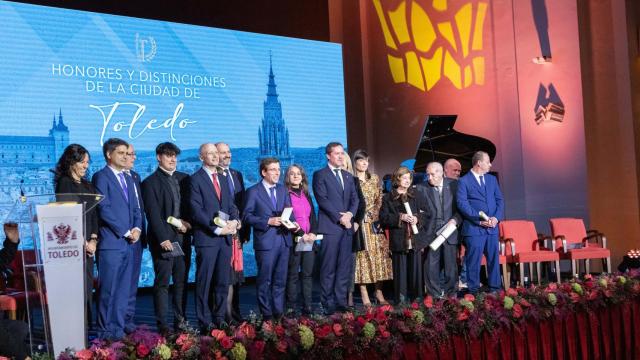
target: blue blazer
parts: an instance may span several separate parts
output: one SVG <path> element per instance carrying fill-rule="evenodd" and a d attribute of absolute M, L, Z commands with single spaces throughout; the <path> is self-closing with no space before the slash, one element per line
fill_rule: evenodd
<path fill-rule="evenodd" d="M 342 234 L 345 229 L 340 223 L 340 212 L 350 212 L 355 216 L 357 212 L 359 202 L 353 176 L 349 173 L 343 170 L 341 172 L 344 185 L 344 191 L 341 187 L 335 175 L 328 166 L 327 166 L 313 173 L 313 192 L 319 207 L 317 232 L 320 234 L 332 234 L 337 235 Z M 353 234 L 353 227 L 347 231 Z"/>
<path fill-rule="evenodd" d="M 142 229 L 142 215 L 139 207 L 136 201 L 136 196 L 134 188 L 134 180 L 129 176 L 124 176 L 127 186 L 129 202 L 126 199 L 118 178 L 108 166 L 106 166 L 94 174 L 92 178 L 92 182 L 98 192 L 104 196 L 103 200 L 98 204 L 99 220 L 100 222 L 99 233 L 98 249 L 105 250 L 113 250 L 124 249 L 129 244 L 128 239 L 124 239 L 124 234 L 128 231 L 136 227 Z"/>
<path fill-rule="evenodd" d="M 229 246 L 232 244 L 232 235 L 217 236 L 214 231 L 217 227 L 212 221 L 218 214 L 221 211 L 229 215 L 231 220 L 238 220 L 238 211 L 231 198 L 228 182 L 224 175 L 218 175 L 218 179 L 221 189 L 221 200 L 217 197 L 213 183 L 208 174 L 202 167 L 192 175 L 189 184 L 189 205 L 193 228 L 194 247 L 209 247 L 219 245 L 222 240 Z"/>
<path fill-rule="evenodd" d="M 292 238 L 291 234 L 284 226 L 276 227 L 268 225 L 269 217 L 280 216 L 285 207 L 291 207 L 291 201 L 286 187 L 280 184 L 276 184 L 276 208 L 274 208 L 269 194 L 261 181 L 246 190 L 245 201 L 243 208 L 243 221 L 245 225 L 250 225 L 253 230 L 253 246 L 255 250 L 269 250 L 273 248 L 274 243 L 280 236 L 284 237 L 286 246 L 290 247 L 292 243 Z"/>
<path fill-rule="evenodd" d="M 494 228 L 486 228 L 479 225 L 480 220 L 479 213 L 481 210 L 490 217 L 495 217 L 500 221 L 504 219 L 504 204 L 503 197 L 496 179 L 493 175 L 488 174 L 484 174 L 485 189 L 484 191 L 472 173 L 470 171 L 458 180 L 457 201 L 457 206 L 464 219 L 463 223 L 462 232 L 462 236 L 469 236 L 487 234 L 499 234 L 498 225 Z"/>

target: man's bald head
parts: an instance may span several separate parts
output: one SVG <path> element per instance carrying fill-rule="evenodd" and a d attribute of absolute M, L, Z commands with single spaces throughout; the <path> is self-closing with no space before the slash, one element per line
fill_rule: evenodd
<path fill-rule="evenodd" d="M 459 161 L 453 158 L 447 159 L 444 165 L 444 176 L 447 178 L 456 179 L 456 180 L 460 178 L 461 172 L 461 165 Z"/>

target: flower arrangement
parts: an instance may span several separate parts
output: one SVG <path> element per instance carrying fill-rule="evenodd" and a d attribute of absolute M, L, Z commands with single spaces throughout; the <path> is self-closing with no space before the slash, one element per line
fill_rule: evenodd
<path fill-rule="evenodd" d="M 634 271 L 625 274 L 592 276 L 538 287 L 508 289 L 495 294 L 467 295 L 462 299 L 450 298 L 436 301 L 428 296 L 421 301 L 395 307 L 388 305 L 330 316 L 286 317 L 279 322 L 263 321 L 257 316 L 250 317 L 249 321 L 222 329 L 215 329 L 205 335 L 192 331 L 163 337 L 142 327 L 120 341 L 110 342 L 94 340 L 89 348 L 76 351 L 68 350 L 59 355 L 58 359 L 67 360 L 79 359 L 86 360 L 149 359 L 158 360 L 181 359 L 220 359 L 237 360 L 271 358 L 301 358 L 310 359 L 361 358 L 366 354 L 400 354 L 404 343 L 428 342 L 435 345 L 454 336 L 474 338 L 503 329 L 520 329 L 529 321 L 541 321 L 578 312 L 589 312 L 625 302 L 640 300 L 640 272 Z"/>

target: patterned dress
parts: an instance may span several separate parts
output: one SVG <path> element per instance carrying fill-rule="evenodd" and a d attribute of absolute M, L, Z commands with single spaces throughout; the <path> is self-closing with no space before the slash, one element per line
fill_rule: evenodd
<path fill-rule="evenodd" d="M 377 175 L 372 174 L 370 179 L 365 181 L 360 180 L 362 190 L 366 203 L 366 214 L 359 231 L 363 231 L 363 235 L 368 249 L 356 253 L 355 279 L 355 283 L 360 284 L 367 284 L 392 279 L 392 265 L 389 253 L 389 244 L 387 239 L 384 234 L 377 234 L 372 231 L 372 223 L 378 221 L 379 212 L 382 202 L 382 189 Z"/>

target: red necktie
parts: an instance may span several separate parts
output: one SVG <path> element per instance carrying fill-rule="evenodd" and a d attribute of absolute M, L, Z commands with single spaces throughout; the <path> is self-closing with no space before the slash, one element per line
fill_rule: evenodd
<path fill-rule="evenodd" d="M 220 186 L 217 179 L 217 175 L 216 173 L 212 173 L 213 183 L 218 200 L 221 200 L 221 191 Z"/>

